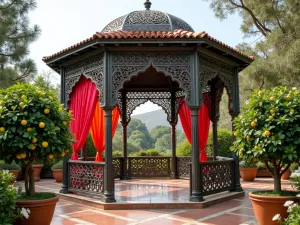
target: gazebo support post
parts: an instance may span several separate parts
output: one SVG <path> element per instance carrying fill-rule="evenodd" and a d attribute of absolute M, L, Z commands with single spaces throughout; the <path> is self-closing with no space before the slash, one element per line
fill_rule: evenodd
<path fill-rule="evenodd" d="M 84 161 L 87 161 L 87 150 L 86 145 L 87 147 L 87 143 L 86 141 L 81 149 L 80 153 L 80 157 L 83 158 Z"/>
<path fill-rule="evenodd" d="M 232 121 L 238 116 L 240 112 L 239 91 L 239 87 L 238 70 L 239 69 L 235 68 L 234 81 L 234 93 L 233 100 L 234 104 L 233 105 L 233 109 L 230 113 L 232 118 Z M 234 168 L 235 180 L 235 189 L 234 191 L 238 192 L 243 191 L 242 187 L 241 186 L 240 180 L 239 163 L 239 159 L 236 153 L 234 152 L 232 153 L 235 164 Z M 236 138 L 233 134 L 232 136 L 232 140 L 233 142 L 237 139 Z M 232 125 L 232 131 L 236 130 L 235 129 L 233 122 Z"/>
<path fill-rule="evenodd" d="M 112 159 L 112 113 L 113 107 L 103 107 L 103 108 L 105 112 L 105 148 L 106 146 L 105 153 L 105 157 L 104 178 L 104 188 L 105 202 L 109 203 L 114 202 L 116 202 L 114 192 L 114 169 Z"/>
<path fill-rule="evenodd" d="M 128 123 L 124 122 L 121 122 L 123 129 L 123 141 L 122 145 L 123 155 L 123 174 L 121 174 L 121 179 L 126 180 L 128 179 L 127 164 L 127 129 Z"/>
<path fill-rule="evenodd" d="M 213 160 L 216 160 L 216 158 L 218 155 L 218 132 L 217 134 L 218 128 L 218 107 L 217 96 L 216 79 L 213 83 L 212 81 L 211 90 L 211 115 L 210 115 L 212 123 L 212 139 L 213 143 L 212 144 L 212 148 Z"/>
<path fill-rule="evenodd" d="M 199 138 L 198 125 L 199 127 L 198 118 L 199 114 L 198 113 L 199 107 L 190 107 L 191 111 L 192 127 L 192 185 L 192 193 L 191 191 L 190 201 L 195 202 L 199 202 L 204 201 L 202 194 L 201 187 L 201 173 L 199 161 L 199 145 L 198 136 Z"/>
<path fill-rule="evenodd" d="M 176 149 L 176 128 L 177 122 L 170 123 L 171 125 L 171 135 L 172 141 L 171 139 L 172 151 L 172 171 L 171 178 L 176 179 L 178 178 L 177 162 Z"/>

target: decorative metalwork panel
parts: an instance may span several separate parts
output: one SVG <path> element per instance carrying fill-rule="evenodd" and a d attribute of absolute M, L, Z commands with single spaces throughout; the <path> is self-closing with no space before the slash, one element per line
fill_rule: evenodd
<path fill-rule="evenodd" d="M 68 160 L 68 180 L 69 184 L 68 186 L 68 190 L 72 192 L 79 192 L 96 194 L 100 194 L 103 192 L 104 176 L 104 163 L 89 162 L 79 161 L 74 161 L 70 160 L 69 162 Z"/>
<path fill-rule="evenodd" d="M 123 16 L 122 16 L 114 20 L 107 25 L 102 31 L 103 32 L 109 32 L 113 31 L 122 30 L 123 25 L 124 23 L 124 19 L 125 19 L 127 15 Z"/>
<path fill-rule="evenodd" d="M 171 166 L 170 168 L 171 161 L 171 157 L 128 157 L 128 175 L 130 178 L 137 177 L 170 177 L 171 175 Z"/>
<path fill-rule="evenodd" d="M 233 159 L 229 160 L 220 160 L 208 162 L 201 162 L 200 164 L 201 176 L 201 184 L 202 194 L 203 196 L 221 192 L 224 191 L 229 191 L 234 189 L 234 163 Z"/>
<path fill-rule="evenodd" d="M 204 90 L 207 85 L 208 81 L 216 77 L 217 77 L 222 80 L 226 88 L 229 99 L 230 104 L 228 105 L 230 106 L 229 110 L 232 110 L 234 102 L 233 103 L 234 87 L 234 69 L 233 67 L 223 63 L 215 60 L 209 57 L 203 55 L 199 55 L 199 59 L 200 61 L 199 65 L 200 69 L 200 90 Z"/>
<path fill-rule="evenodd" d="M 123 157 L 115 157 L 113 158 L 114 172 L 115 178 L 121 178 L 122 174 L 123 162 Z"/>
<path fill-rule="evenodd" d="M 158 72 L 163 72 L 166 76 L 170 76 L 174 80 L 178 82 L 180 86 L 186 94 L 186 101 L 189 103 L 191 99 L 191 71 L 190 54 L 188 53 L 147 53 L 119 53 L 113 55 L 112 86 L 112 100 L 115 105 L 118 101 L 118 92 L 122 87 L 123 83 L 130 80 L 134 76 L 141 72 L 143 72 L 152 65 Z"/>
<path fill-rule="evenodd" d="M 192 157 L 176 157 L 177 161 L 177 167 L 178 175 L 180 178 L 185 177 L 189 177 L 190 175 L 190 164 L 192 161 Z"/>
<path fill-rule="evenodd" d="M 101 32 L 107 32 L 120 30 L 129 31 L 166 31 L 166 32 L 175 30 L 180 29 L 187 31 L 194 31 L 190 25 L 181 19 L 177 17 L 160 11 L 150 10 L 145 10 L 141 11 L 135 11 L 128 14 L 124 16 L 118 18 L 109 23 Z"/>
<path fill-rule="evenodd" d="M 66 102 L 68 102 L 70 95 L 71 94 L 73 89 L 76 84 L 80 79 L 81 75 L 85 76 L 87 78 L 91 79 L 96 85 L 96 87 L 99 92 L 99 99 L 102 104 L 103 102 L 103 60 L 104 54 L 102 53 L 98 55 L 79 62 L 70 66 L 66 68 L 66 74 L 65 89 L 66 87 L 65 96 Z"/>
<path fill-rule="evenodd" d="M 190 25 L 181 19 L 175 16 L 168 14 L 169 18 L 170 17 L 172 24 L 172 29 L 173 31 L 179 29 L 181 29 L 185 31 L 189 31 L 194 32 L 194 31 Z"/>

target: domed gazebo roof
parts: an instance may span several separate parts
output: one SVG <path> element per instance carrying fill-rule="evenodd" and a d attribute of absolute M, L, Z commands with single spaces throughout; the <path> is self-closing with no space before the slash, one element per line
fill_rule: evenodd
<path fill-rule="evenodd" d="M 126 15 L 120 17 L 114 20 L 107 25 L 101 32 L 108 32 L 120 30 L 125 31 L 166 31 L 166 32 L 170 31 L 174 31 L 180 29 L 180 30 L 189 31 L 193 32 L 194 31 L 190 25 L 181 19 L 177 17 L 170 14 L 159 11 L 154 10 L 150 10 L 151 2 L 148 0 L 145 3 L 146 10 L 140 11 L 134 11 Z"/>

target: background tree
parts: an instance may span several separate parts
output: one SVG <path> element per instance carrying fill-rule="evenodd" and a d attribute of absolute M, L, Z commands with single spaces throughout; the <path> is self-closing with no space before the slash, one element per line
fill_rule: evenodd
<path fill-rule="evenodd" d="M 23 81 L 33 77 L 36 72 L 36 67 L 34 62 L 30 59 L 26 58 L 29 52 L 29 44 L 36 40 L 40 33 L 40 28 L 36 25 L 30 28 L 29 23 L 28 13 L 36 7 L 36 3 L 35 0 L 2 0 L 0 3 L 0 52 L 0 88 L 5 88 L 19 81 Z"/>
<path fill-rule="evenodd" d="M 145 124 L 140 120 L 136 119 L 132 119 L 130 123 L 128 125 L 127 130 L 128 140 L 140 147 L 144 149 L 147 149 L 152 147 L 153 142 L 148 130 Z"/>
<path fill-rule="evenodd" d="M 60 84 L 58 84 L 55 86 L 52 82 L 51 84 L 51 79 L 53 82 L 54 78 L 53 71 L 51 70 L 47 70 L 49 71 L 44 71 L 34 79 L 34 85 L 48 91 L 54 92 L 57 96 L 58 97 L 60 97 Z"/>
<path fill-rule="evenodd" d="M 155 146 L 155 148 L 161 151 L 162 152 L 166 152 L 166 153 L 171 151 L 171 134 L 169 133 L 167 133 L 165 134 L 161 137 L 157 139 Z"/>
<path fill-rule="evenodd" d="M 170 134 L 171 136 L 171 128 L 167 126 L 157 126 L 151 130 L 150 135 L 153 140 L 154 143 L 156 143 L 158 139 L 162 137 L 162 136 L 166 134 Z"/>

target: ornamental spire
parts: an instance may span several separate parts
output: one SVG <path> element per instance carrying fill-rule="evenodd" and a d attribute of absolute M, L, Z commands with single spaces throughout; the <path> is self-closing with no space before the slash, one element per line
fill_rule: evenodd
<path fill-rule="evenodd" d="M 149 0 L 145 0 L 147 1 L 144 3 L 146 10 L 150 10 L 152 4 Z"/>

